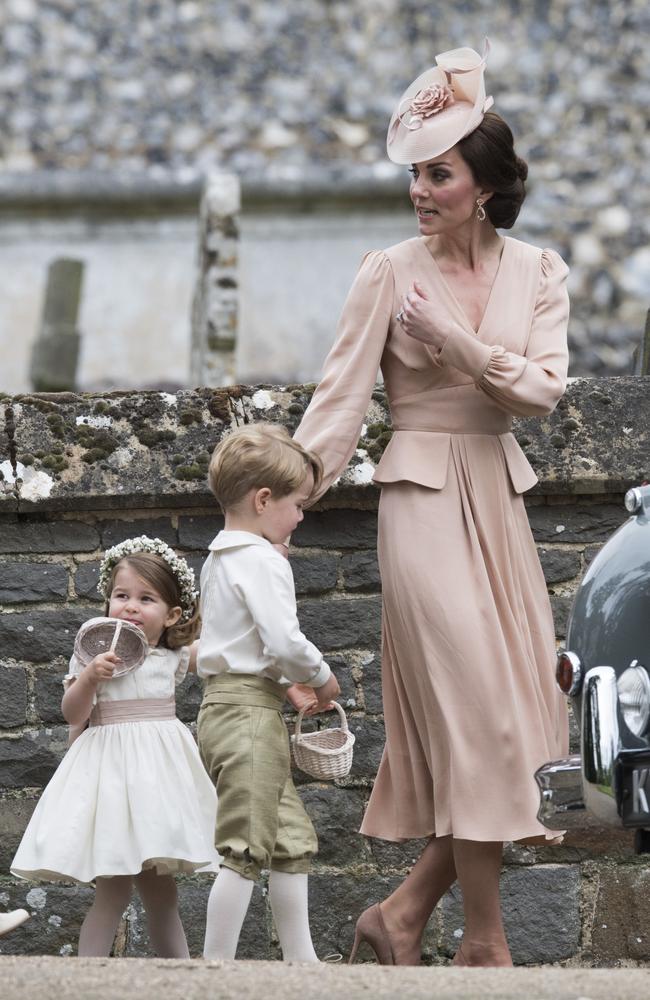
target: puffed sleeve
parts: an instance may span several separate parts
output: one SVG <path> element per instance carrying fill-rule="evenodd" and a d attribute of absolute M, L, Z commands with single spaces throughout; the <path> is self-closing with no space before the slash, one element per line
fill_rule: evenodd
<path fill-rule="evenodd" d="M 83 668 L 83 666 L 79 660 L 73 655 L 70 660 L 68 670 L 62 679 L 64 691 L 67 691 L 71 684 L 77 679 Z M 96 702 L 96 696 L 93 703 L 94 705 Z"/>
<path fill-rule="evenodd" d="M 462 329 L 448 339 L 438 356 L 440 360 L 451 364 L 474 377 L 478 388 L 486 393 L 503 410 L 518 416 L 543 415 L 552 412 L 565 391 L 568 365 L 567 329 L 569 312 L 569 303 L 566 283 L 568 268 L 559 255 L 550 248 L 542 251 L 540 282 L 532 320 L 530 334 L 524 356 L 507 351 L 501 346 L 487 346 Z"/>
<path fill-rule="evenodd" d="M 319 492 L 312 502 L 324 493 L 345 468 L 355 450 L 377 376 L 390 324 L 394 293 L 394 279 L 390 263 L 384 252 L 372 251 L 365 256 L 346 300 L 338 326 L 335 342 L 325 362 L 323 376 L 294 436 L 300 444 L 319 455 L 324 465 L 324 477 Z"/>
<path fill-rule="evenodd" d="M 190 660 L 190 646 L 183 646 L 178 651 L 178 661 L 175 672 L 175 683 L 177 687 L 185 678 L 187 674 Z"/>

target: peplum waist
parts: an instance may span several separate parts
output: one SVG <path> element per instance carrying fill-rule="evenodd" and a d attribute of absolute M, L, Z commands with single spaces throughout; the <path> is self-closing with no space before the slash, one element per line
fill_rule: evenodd
<path fill-rule="evenodd" d="M 452 432 L 430 430 L 426 431 L 405 429 L 396 429 L 375 471 L 373 481 L 379 485 L 405 481 L 412 482 L 433 489 L 442 489 L 446 485 L 450 459 Z M 465 432 L 464 436 L 480 438 L 484 442 L 483 447 L 490 441 L 495 442 L 502 452 L 513 490 L 517 493 L 525 492 L 537 483 L 537 476 L 523 453 L 512 433 L 498 434 L 492 431 Z"/>
<path fill-rule="evenodd" d="M 434 489 L 443 489 L 447 481 L 452 437 L 460 435 L 469 437 L 480 436 L 484 448 L 490 440 L 501 450 L 514 491 L 521 494 L 537 483 L 536 475 L 511 432 L 512 416 L 497 406 L 471 382 L 423 391 L 394 399 L 389 391 L 393 435 L 375 471 L 374 480 L 379 485 L 404 481 L 409 481 Z"/>

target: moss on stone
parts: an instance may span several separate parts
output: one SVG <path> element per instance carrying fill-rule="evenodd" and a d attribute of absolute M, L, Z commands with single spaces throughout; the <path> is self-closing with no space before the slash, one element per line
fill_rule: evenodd
<path fill-rule="evenodd" d="M 35 458 L 33 454 L 29 453 L 25 453 L 25 454 L 18 456 L 18 460 L 22 465 L 26 466 L 30 466 L 34 464 Z"/>
<path fill-rule="evenodd" d="M 291 403 L 287 408 L 287 413 L 294 415 L 302 415 L 304 412 L 304 408 L 301 404 L 297 403 Z"/>
<path fill-rule="evenodd" d="M 202 412 L 198 409 L 186 409 L 179 416 L 179 422 L 183 425 L 188 426 L 193 423 L 202 424 Z"/>
<path fill-rule="evenodd" d="M 387 424 L 380 422 L 376 422 L 367 426 L 366 433 L 366 437 L 373 439 L 379 438 L 381 434 L 387 432 L 389 429 Z"/>
<path fill-rule="evenodd" d="M 108 403 L 104 400 L 97 400 L 94 405 L 93 412 L 99 414 L 107 414 L 111 408 Z"/>
<path fill-rule="evenodd" d="M 48 454 L 42 460 L 43 466 L 57 472 L 68 468 L 68 463 L 62 454 Z"/>
<path fill-rule="evenodd" d="M 91 448 L 82 455 L 82 461 L 87 464 L 93 464 L 107 457 L 111 452 L 98 447 Z"/>
<path fill-rule="evenodd" d="M 62 439 L 65 437 L 65 425 L 62 416 L 58 413 L 48 413 L 46 420 L 53 436 Z"/>
<path fill-rule="evenodd" d="M 32 406 L 40 412 L 43 413 L 60 413 L 57 405 L 51 401 L 30 395 L 26 395 L 24 396 L 18 396 L 17 398 L 22 404 Z"/>
<path fill-rule="evenodd" d="M 176 432 L 169 430 L 156 430 L 146 427 L 136 431 L 136 435 L 139 441 L 147 447 L 153 447 L 158 444 L 163 442 L 176 440 Z"/>
<path fill-rule="evenodd" d="M 189 481 L 203 479 L 205 478 L 205 467 L 201 467 L 196 463 L 188 465 L 180 465 L 175 469 L 173 474 L 176 479 Z"/>

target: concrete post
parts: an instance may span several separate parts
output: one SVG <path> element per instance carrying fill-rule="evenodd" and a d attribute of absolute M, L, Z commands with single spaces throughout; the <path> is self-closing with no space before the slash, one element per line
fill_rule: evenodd
<path fill-rule="evenodd" d="M 213 174 L 207 179 L 201 201 L 198 258 L 198 273 L 192 308 L 192 330 L 191 375 L 193 386 L 216 386 L 233 384 L 235 380 L 235 356 L 238 308 L 238 215 L 240 208 L 240 186 L 238 177 L 228 174 Z"/>
<path fill-rule="evenodd" d="M 650 310 L 647 311 L 645 327 L 642 342 L 634 349 L 633 360 L 634 364 L 633 373 L 640 376 L 650 375 Z"/>
<path fill-rule="evenodd" d="M 32 350 L 30 376 L 34 391 L 62 391 L 75 389 L 80 339 L 77 324 L 84 265 L 82 261 L 60 257 L 49 265 L 46 290 L 39 333 Z"/>

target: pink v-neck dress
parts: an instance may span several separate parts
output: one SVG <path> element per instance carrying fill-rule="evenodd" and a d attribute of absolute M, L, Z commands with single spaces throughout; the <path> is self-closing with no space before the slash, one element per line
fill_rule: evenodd
<path fill-rule="evenodd" d="M 323 492 L 343 470 L 355 450 L 379 367 L 383 374 L 395 432 L 373 477 L 381 487 L 378 548 L 383 590 L 383 639 L 382 672 L 386 744 L 361 832 L 390 840 L 450 835 L 475 841 L 542 840 L 553 837 L 537 820 L 538 797 L 532 773 L 541 763 L 568 753 L 567 708 L 554 683 L 554 629 L 546 588 L 521 495 L 536 483 L 535 475 L 510 430 L 513 415 L 544 415 L 553 410 L 564 391 L 567 371 L 568 269 L 557 253 L 507 238 L 481 325 L 475 333 L 421 237 L 365 256 L 344 308 L 335 343 L 327 359 L 322 379 L 295 437 L 322 457 L 325 470 Z M 460 325 L 439 352 L 407 336 L 394 318 L 414 279 Z"/>

